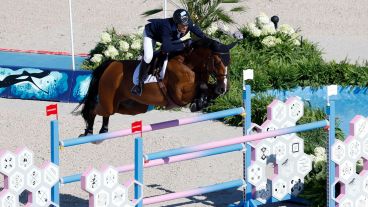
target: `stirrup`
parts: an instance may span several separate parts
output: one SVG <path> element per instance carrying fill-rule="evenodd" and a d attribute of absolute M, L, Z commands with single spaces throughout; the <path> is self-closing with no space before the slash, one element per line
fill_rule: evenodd
<path fill-rule="evenodd" d="M 140 84 L 138 85 L 134 85 L 132 89 L 131 88 L 131 92 L 133 95 L 140 96 L 142 95 L 142 87 L 144 87 Z"/>

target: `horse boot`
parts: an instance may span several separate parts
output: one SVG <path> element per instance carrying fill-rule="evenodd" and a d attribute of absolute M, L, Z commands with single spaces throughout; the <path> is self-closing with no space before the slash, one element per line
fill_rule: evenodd
<path fill-rule="evenodd" d="M 145 77 L 146 78 L 148 71 L 148 64 L 143 60 L 142 60 L 140 65 L 139 76 L 139 81 L 138 85 L 134 85 L 132 89 L 131 88 L 131 93 L 134 95 L 141 96 L 143 89 L 143 85 Z"/>

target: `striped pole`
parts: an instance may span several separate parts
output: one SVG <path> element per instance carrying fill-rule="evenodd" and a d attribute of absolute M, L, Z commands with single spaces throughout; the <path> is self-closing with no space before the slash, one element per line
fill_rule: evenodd
<path fill-rule="evenodd" d="M 244 145 L 242 144 L 237 144 L 237 145 L 212 149 L 198 152 L 190 153 L 184 155 L 180 155 L 167 158 L 163 159 L 154 160 L 144 163 L 144 168 L 148 168 L 162 165 L 174 163 L 189 160 L 216 155 L 232 152 L 245 150 L 244 149 Z M 62 178 L 61 181 L 62 184 L 66 184 L 80 181 L 81 175 L 82 174 L 74 174 L 76 175 L 67 176 Z M 119 166 L 121 167 L 116 167 L 119 173 L 129 172 L 134 170 L 136 165 L 132 164 L 128 164 L 130 165 Z"/>
<path fill-rule="evenodd" d="M 279 136 L 287 134 L 301 132 L 321 128 L 328 126 L 328 120 L 323 120 L 306 124 L 280 129 L 275 130 L 261 133 L 248 135 L 224 140 L 217 141 L 189 147 L 180 148 L 181 152 L 186 152 L 188 153 L 202 151 L 232 145 L 238 144 L 246 142 L 259 140 L 272 137 Z M 76 174 L 62 179 L 62 183 L 66 184 L 72 181 L 80 181 L 80 174 Z"/>
<path fill-rule="evenodd" d="M 175 127 L 184 125 L 193 124 L 199 122 L 223 118 L 231 116 L 243 114 L 245 110 L 241 107 L 237 108 L 231 109 L 195 116 L 195 117 L 179 119 L 168 121 L 147 125 L 142 127 L 142 132 L 146 132 Z M 69 147 L 78 145 L 110 139 L 115 138 L 136 134 L 141 132 L 134 132 L 133 134 L 130 128 L 113 132 L 81 137 L 77 138 L 68 139 L 60 142 L 60 146 Z"/>
<path fill-rule="evenodd" d="M 160 159 L 168 158 L 174 156 L 180 155 L 197 152 L 203 151 L 204 150 L 196 149 L 194 148 L 190 149 L 183 147 L 184 148 L 179 148 L 162 151 L 154 153 L 149 153 L 151 154 L 144 155 L 146 161 L 150 161 Z M 239 149 L 244 149 L 244 146 L 241 144 L 236 144 L 234 145 L 226 146 L 213 149 L 209 149 L 207 150 L 212 150 L 213 152 L 220 151 L 220 152 L 225 151 L 235 151 Z"/>
<path fill-rule="evenodd" d="M 227 189 L 236 188 L 243 186 L 245 184 L 243 179 L 237 179 L 239 180 L 235 180 L 209 186 L 197 188 L 191 190 L 174 193 L 167 194 L 148 198 L 143 199 L 143 204 L 146 205 L 158 203 L 166 201 L 168 201 L 180 198 L 187 198 L 187 197 L 199 195 L 213 192 L 220 191 Z"/>
<path fill-rule="evenodd" d="M 254 134 L 247 135 L 239 137 L 224 140 L 216 141 L 198 145 L 188 147 L 178 148 L 180 149 L 180 153 L 187 153 L 206 150 L 237 144 L 238 144 L 246 142 L 259 140 L 263 139 L 277 136 L 281 136 L 287 134 L 300 132 L 307 131 L 328 126 L 328 121 L 326 120 L 321 120 L 323 121 L 319 121 L 300 125 L 270 131 Z"/>

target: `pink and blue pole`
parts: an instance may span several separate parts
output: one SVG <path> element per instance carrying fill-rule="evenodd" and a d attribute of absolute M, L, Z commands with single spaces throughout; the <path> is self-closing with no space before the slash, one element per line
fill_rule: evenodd
<path fill-rule="evenodd" d="M 243 151 L 244 149 L 244 145 L 242 144 L 238 144 L 234 145 L 222 147 L 221 147 L 213 149 L 196 152 L 175 156 L 169 157 L 162 159 L 153 160 L 148 162 L 145 162 L 143 167 L 148 168 L 162 165 L 174 163 L 189 160 L 216 155 L 232 152 L 239 151 Z M 61 180 L 61 184 L 66 184 L 80 181 L 81 175 L 82 174 L 75 174 L 75 175 L 63 177 Z M 128 164 L 130 165 L 119 166 L 121 167 L 116 167 L 119 173 L 129 172 L 134 170 L 135 169 L 134 164 Z"/>
<path fill-rule="evenodd" d="M 236 115 L 240 115 L 244 113 L 244 109 L 241 107 L 237 108 L 231 109 L 210 113 L 201 115 L 189 118 L 185 118 L 168 121 L 147 125 L 142 127 L 142 132 L 146 132 L 175 127 L 194 123 L 223 118 Z M 69 147 L 88 143 L 107 140 L 107 139 L 111 139 L 140 133 L 141 132 L 134 132 L 133 134 L 130 128 L 113 132 L 94 135 L 76 138 L 69 139 L 60 141 L 60 146 L 65 147 Z"/>
<path fill-rule="evenodd" d="M 234 145 L 225 146 L 221 147 L 212 149 L 208 149 L 208 151 L 204 151 L 199 149 L 197 149 L 194 147 L 188 147 L 190 148 L 185 147 L 168 150 L 152 153 L 145 155 L 144 154 L 145 161 L 151 161 L 159 159 L 163 159 L 179 155 L 186 155 L 190 153 L 198 152 L 198 155 L 206 155 L 207 153 L 211 153 L 211 155 L 219 154 L 224 152 L 228 152 L 241 150 L 245 148 L 243 144 L 236 144 Z"/>
<path fill-rule="evenodd" d="M 311 123 L 290 127 L 256 134 L 246 135 L 241 137 L 218 141 L 208 143 L 189 147 L 185 147 L 177 149 L 167 151 L 166 154 L 179 154 L 185 158 L 186 155 L 182 155 L 182 153 L 186 153 L 199 152 L 205 150 L 216 149 L 214 148 L 229 146 L 244 143 L 249 141 L 253 141 L 267 138 L 277 136 L 293 133 L 312 130 L 313 129 L 326 127 L 330 123 L 326 120 Z M 148 198 L 143 200 L 143 204 L 151 204 L 181 198 L 217 191 L 218 191 L 234 187 L 234 183 L 233 182 L 237 183 L 237 187 L 244 186 L 245 184 L 244 178 L 236 181 L 231 181 L 227 183 L 218 184 L 211 186 L 200 188 L 195 189 L 187 191 Z M 143 167 L 135 167 L 135 174 L 143 175 Z M 137 156 L 143 156 L 142 152 Z M 243 184 L 239 184 L 240 181 Z"/>
<path fill-rule="evenodd" d="M 186 198 L 192 196 L 200 195 L 213 192 L 225 190 L 226 189 L 237 188 L 245 185 L 245 183 L 243 179 L 237 179 L 239 180 L 235 180 L 218 184 L 197 188 L 191 190 L 174 193 L 167 194 L 143 199 L 143 204 L 145 205 L 159 203 L 176 199 L 181 198 Z"/>
<path fill-rule="evenodd" d="M 286 134 L 301 132 L 325 127 L 329 124 L 327 120 L 321 120 L 323 121 L 318 121 L 310 123 L 279 129 L 260 133 L 247 135 L 239 137 L 224 140 L 216 141 L 198 145 L 187 147 L 177 148 L 179 149 L 168 150 L 164 152 L 165 156 L 168 156 L 187 153 L 196 152 L 222 147 L 253 141 L 259 140 L 272 137 L 285 135 Z"/>

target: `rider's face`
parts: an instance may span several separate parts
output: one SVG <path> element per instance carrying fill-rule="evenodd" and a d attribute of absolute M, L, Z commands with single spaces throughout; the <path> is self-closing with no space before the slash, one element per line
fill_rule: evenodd
<path fill-rule="evenodd" d="M 188 25 L 178 24 L 177 27 L 178 27 L 178 31 L 183 34 L 185 34 L 186 33 L 188 29 Z"/>

